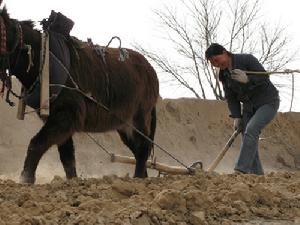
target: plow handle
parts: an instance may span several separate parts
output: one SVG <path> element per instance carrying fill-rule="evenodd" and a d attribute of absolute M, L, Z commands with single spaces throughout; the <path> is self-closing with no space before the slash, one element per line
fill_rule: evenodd
<path fill-rule="evenodd" d="M 226 153 L 234 141 L 235 139 L 241 131 L 239 130 L 235 130 L 233 134 L 231 136 L 222 150 L 219 154 L 215 159 L 211 165 L 209 166 L 207 171 L 210 172 L 211 172 L 216 168 L 219 163 L 223 158 Z"/>

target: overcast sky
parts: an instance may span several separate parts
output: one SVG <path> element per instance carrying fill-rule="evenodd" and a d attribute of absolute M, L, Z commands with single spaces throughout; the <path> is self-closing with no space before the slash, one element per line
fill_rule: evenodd
<path fill-rule="evenodd" d="M 4 0 L 11 17 L 21 20 L 30 19 L 34 21 L 38 21 L 49 16 L 52 10 L 59 11 L 76 22 L 71 34 L 85 41 L 87 37 L 91 37 L 93 42 L 105 46 L 112 36 L 119 36 L 122 40 L 123 47 L 130 47 L 130 43 L 137 42 L 148 47 L 153 48 L 160 45 L 158 24 L 152 10 L 162 8 L 164 4 L 170 4 L 174 5 L 179 0 L 97 0 L 88 0 L 84 1 L 74 0 L 25 0 Z M 300 0 L 262 0 L 262 11 L 266 16 L 265 20 L 275 24 L 279 23 L 288 27 L 287 31 L 294 40 L 294 49 L 299 48 L 300 44 L 300 29 L 299 27 L 300 15 L 299 11 L 300 7 Z M 161 95 L 166 98 L 179 97 L 186 94 L 180 91 L 174 92 L 174 88 L 161 85 Z M 288 66 L 292 69 L 300 69 L 300 57 L 296 61 Z M 300 111 L 300 98 L 298 98 L 297 106 L 293 109 Z M 289 106 L 282 104 L 282 109 L 286 110 Z M 117 42 L 113 44 L 117 46 Z M 298 84 L 298 92 L 300 88 Z M 296 93 L 299 97 L 300 93 Z M 298 73 L 297 77 L 300 77 Z"/>

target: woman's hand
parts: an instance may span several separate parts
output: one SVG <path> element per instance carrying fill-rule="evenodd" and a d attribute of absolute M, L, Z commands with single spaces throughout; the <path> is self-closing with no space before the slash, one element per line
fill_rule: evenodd
<path fill-rule="evenodd" d="M 240 130 L 242 125 L 242 121 L 241 118 L 234 118 L 234 125 L 233 123 L 234 130 Z"/>
<path fill-rule="evenodd" d="M 245 83 L 244 84 L 248 83 L 249 79 L 248 77 L 244 71 L 239 69 L 235 69 L 233 70 L 232 71 L 231 78 L 241 83 Z"/>

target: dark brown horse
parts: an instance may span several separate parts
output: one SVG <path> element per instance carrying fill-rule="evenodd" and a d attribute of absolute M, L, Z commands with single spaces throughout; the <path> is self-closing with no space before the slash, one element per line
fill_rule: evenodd
<path fill-rule="evenodd" d="M 53 145 L 57 145 L 61 161 L 68 179 L 76 177 L 75 155 L 72 137 L 75 132 L 103 132 L 111 130 L 117 130 L 124 144 L 129 147 L 136 159 L 136 164 L 134 176 L 143 178 L 147 176 L 145 163 L 149 156 L 153 144 L 149 140 L 154 138 L 156 122 L 156 114 L 155 107 L 159 93 L 159 85 L 155 71 L 146 59 L 140 54 L 128 48 L 129 57 L 124 61 L 119 60 L 119 49 L 108 48 L 104 58 L 98 55 L 93 47 L 74 38 L 70 37 L 64 39 L 69 48 L 70 60 L 70 69 L 67 71 L 69 75 L 65 85 L 74 88 L 74 81 L 82 92 L 64 88 L 50 105 L 50 115 L 45 119 L 43 127 L 31 140 L 28 148 L 23 170 L 21 174 L 21 182 L 30 183 L 35 183 L 35 173 L 39 162 L 44 153 Z M 0 12 L 0 19 L 3 20 L 0 37 L 0 44 L 3 49 L 0 54 L 0 69 L 3 73 L 7 70 L 14 74 L 27 90 L 32 89 L 39 75 L 41 40 L 41 32 L 33 28 L 33 23 L 29 21 L 19 21 L 9 18 L 5 8 Z M 32 49 L 33 63 L 28 72 L 29 58 L 25 45 L 30 45 Z M 82 93 L 86 93 L 101 104 L 96 103 Z M 139 134 L 135 128 L 145 134 L 148 139 Z"/>

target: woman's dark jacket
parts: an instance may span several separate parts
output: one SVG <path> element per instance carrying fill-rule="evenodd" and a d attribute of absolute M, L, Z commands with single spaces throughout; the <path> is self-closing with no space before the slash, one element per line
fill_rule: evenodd
<path fill-rule="evenodd" d="M 234 118 L 242 118 L 241 107 L 241 101 L 243 104 L 243 113 L 251 113 L 251 114 L 255 111 L 261 106 L 265 104 L 275 102 L 279 100 L 278 92 L 277 90 L 270 80 L 268 75 L 258 75 L 247 73 L 248 79 L 249 77 L 249 82 L 245 84 L 239 82 L 231 79 L 231 74 L 228 69 L 220 70 L 219 75 L 219 80 L 222 82 L 225 95 L 231 115 L 230 116 Z M 232 60 L 232 69 L 240 69 L 244 71 L 261 71 L 265 72 L 264 68 L 254 56 L 250 54 L 231 54 Z"/>

